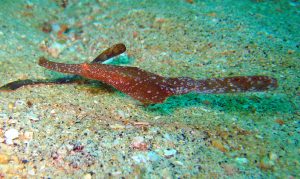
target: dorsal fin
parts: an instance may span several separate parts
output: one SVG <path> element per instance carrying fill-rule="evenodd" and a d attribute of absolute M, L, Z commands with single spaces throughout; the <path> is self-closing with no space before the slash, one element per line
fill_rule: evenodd
<path fill-rule="evenodd" d="M 111 58 L 119 55 L 126 51 L 126 46 L 124 44 L 120 43 L 118 44 L 116 44 L 112 46 L 104 51 L 94 59 L 91 63 L 101 63 Z"/>

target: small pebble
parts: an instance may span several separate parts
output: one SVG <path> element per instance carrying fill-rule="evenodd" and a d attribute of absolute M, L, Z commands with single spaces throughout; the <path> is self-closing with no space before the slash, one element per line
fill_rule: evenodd
<path fill-rule="evenodd" d="M 152 151 L 150 151 L 147 156 L 148 156 L 149 160 L 151 161 L 155 161 L 159 160 L 159 157 L 156 152 Z"/>
<path fill-rule="evenodd" d="M 288 54 L 292 54 L 296 51 L 292 50 L 288 50 L 287 52 Z"/>
<path fill-rule="evenodd" d="M 122 174 L 122 172 L 118 171 L 114 171 L 116 172 L 112 172 L 113 177 L 114 176 L 117 176 Z"/>
<path fill-rule="evenodd" d="M 134 137 L 132 141 L 131 146 L 134 150 L 135 149 L 143 151 L 147 150 L 148 146 L 146 142 L 144 141 L 144 137 L 140 136 L 136 137 Z"/>
<path fill-rule="evenodd" d="M 60 29 L 60 25 L 55 23 L 53 24 L 51 24 L 51 28 L 54 32 L 58 32 Z"/>
<path fill-rule="evenodd" d="M 27 118 L 28 118 L 33 121 L 39 121 L 40 120 L 39 117 L 35 114 L 31 112 L 27 114 Z"/>
<path fill-rule="evenodd" d="M 4 120 L 9 118 L 8 117 L 7 114 L 3 113 L 0 113 L 0 120 Z"/>
<path fill-rule="evenodd" d="M 54 109 L 50 111 L 50 114 L 55 114 L 56 112 Z"/>
<path fill-rule="evenodd" d="M 167 133 L 166 132 L 163 136 L 165 140 L 171 141 L 172 140 L 171 136 Z"/>
<path fill-rule="evenodd" d="M 24 134 L 24 138 L 27 140 L 32 140 L 33 136 L 33 132 L 29 131 L 26 131 Z"/>
<path fill-rule="evenodd" d="M 167 158 L 172 157 L 178 152 L 174 149 L 167 149 L 165 150 L 164 151 L 164 156 L 169 157 Z"/>
<path fill-rule="evenodd" d="M 84 179 L 92 179 L 92 177 L 90 173 L 86 174 L 85 174 L 83 178 Z"/>
<path fill-rule="evenodd" d="M 125 129 L 125 126 L 118 124 L 117 124 L 110 125 L 110 128 L 116 130 L 121 130 Z"/>
<path fill-rule="evenodd" d="M 258 139 L 263 139 L 264 137 L 258 134 L 257 134 L 254 136 Z"/>
<path fill-rule="evenodd" d="M 265 156 L 260 162 L 259 167 L 264 170 L 271 170 L 272 168 L 275 164 L 275 162 L 271 160 L 270 159 L 269 157 Z"/>
<path fill-rule="evenodd" d="M 212 146 L 223 152 L 227 152 L 228 151 L 225 146 L 224 146 L 220 140 L 212 140 Z"/>
<path fill-rule="evenodd" d="M 4 154 L 0 154 L 0 164 L 7 164 L 9 162 L 10 158 L 8 155 Z"/>
<path fill-rule="evenodd" d="M 272 151 L 269 155 L 269 159 L 272 161 L 276 161 L 278 158 L 277 154 L 273 152 Z"/>
<path fill-rule="evenodd" d="M 237 157 L 236 159 L 235 157 L 235 161 L 239 164 L 247 164 L 248 163 L 248 159 L 246 158 L 241 158 Z"/>
<path fill-rule="evenodd" d="M 119 116 L 123 119 L 129 116 L 128 114 L 121 110 L 118 110 L 117 112 Z"/>
<path fill-rule="evenodd" d="M 16 106 L 21 106 L 25 105 L 25 101 L 21 100 L 16 100 L 15 105 Z"/>
<path fill-rule="evenodd" d="M 161 118 L 161 116 L 155 116 L 154 119 L 157 120 Z"/>
<path fill-rule="evenodd" d="M 13 128 L 8 130 L 5 132 L 5 140 L 6 144 L 10 144 L 9 145 L 13 144 L 13 141 L 11 140 L 18 138 L 19 134 L 18 130 L 17 130 Z"/>
<path fill-rule="evenodd" d="M 34 169 L 30 169 L 28 172 L 29 175 L 35 175 L 35 170 Z"/>
<path fill-rule="evenodd" d="M 147 161 L 147 160 L 145 156 L 141 154 L 136 155 L 132 156 L 132 158 L 136 164 L 142 163 L 146 163 Z"/>
<path fill-rule="evenodd" d="M 28 160 L 24 159 L 20 161 L 24 164 L 25 164 L 29 162 Z"/>
<path fill-rule="evenodd" d="M 185 165 L 180 161 L 176 160 L 178 161 L 174 161 L 175 166 L 176 165 L 183 166 Z"/>
<path fill-rule="evenodd" d="M 8 106 L 8 107 L 10 110 L 14 108 L 14 104 L 13 103 L 9 103 Z"/>

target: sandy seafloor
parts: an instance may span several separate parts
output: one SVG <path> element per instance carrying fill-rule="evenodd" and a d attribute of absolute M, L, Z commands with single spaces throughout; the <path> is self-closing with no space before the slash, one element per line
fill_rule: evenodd
<path fill-rule="evenodd" d="M 299 102 L 300 68 L 300 33 L 300 8 L 299 1 L 293 0 L 210 0 L 162 0 L 158 1 L 142 0 L 115 0 L 81 1 L 77 0 L 63 1 L 57 0 L 41 1 L 35 0 L 19 1 L 1 0 L 0 9 L 0 85 L 20 79 L 48 79 L 66 76 L 37 66 L 38 57 L 45 56 L 53 61 L 69 63 L 89 62 L 107 47 L 120 42 L 126 44 L 128 52 L 115 60 L 123 65 L 135 66 L 151 72 L 170 77 L 185 76 L 199 79 L 203 78 L 248 75 L 268 75 L 278 79 L 279 87 L 275 90 L 259 93 L 227 94 L 189 94 L 170 98 L 162 104 L 145 107 L 130 97 L 100 83 L 94 83 L 90 85 L 45 85 L 23 88 L 11 93 L 0 93 L 0 178 L 104 178 L 108 177 L 119 178 L 191 178 L 300 178 L 300 120 Z"/>

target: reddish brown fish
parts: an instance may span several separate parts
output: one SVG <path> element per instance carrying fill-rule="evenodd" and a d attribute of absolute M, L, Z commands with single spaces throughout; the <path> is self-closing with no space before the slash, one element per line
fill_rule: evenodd
<path fill-rule="evenodd" d="M 156 74 L 145 71 L 136 67 L 128 67 L 107 65 L 94 63 L 72 64 L 57 63 L 48 60 L 43 57 L 39 58 L 39 65 L 51 70 L 66 73 L 79 75 L 91 79 L 98 80 L 110 85 L 145 104 L 162 103 L 168 96 L 184 94 L 191 92 L 204 93 L 228 93 L 262 91 L 271 89 L 277 87 L 277 80 L 273 78 L 265 76 L 245 76 L 221 78 L 215 78 L 200 80 L 196 80 L 188 77 L 170 78 L 163 77 Z"/>

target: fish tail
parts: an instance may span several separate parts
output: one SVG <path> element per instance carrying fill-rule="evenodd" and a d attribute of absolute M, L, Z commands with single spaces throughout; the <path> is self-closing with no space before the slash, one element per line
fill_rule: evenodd
<path fill-rule="evenodd" d="M 237 76 L 237 77 L 215 78 L 208 79 L 199 81 L 197 90 L 195 91 L 202 93 L 227 93 L 246 92 L 254 92 L 265 91 L 273 89 L 276 89 L 278 86 L 277 80 L 274 78 L 266 76 Z"/>
<path fill-rule="evenodd" d="M 277 88 L 278 84 L 276 79 L 271 77 L 265 76 L 236 76 L 238 77 L 215 78 L 206 79 L 202 80 L 197 80 L 190 78 L 184 77 L 176 78 L 172 78 L 168 80 L 169 87 L 169 91 L 173 94 L 177 95 L 181 94 L 185 94 L 193 91 L 199 93 L 228 93 L 249 92 L 264 91 L 273 89 Z"/>

